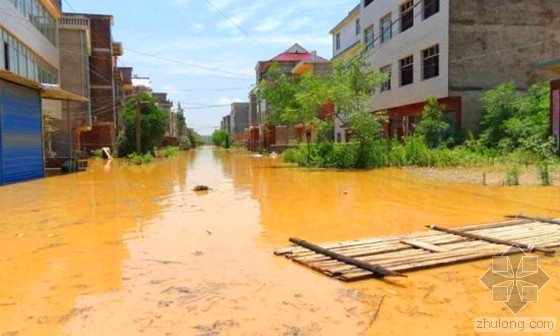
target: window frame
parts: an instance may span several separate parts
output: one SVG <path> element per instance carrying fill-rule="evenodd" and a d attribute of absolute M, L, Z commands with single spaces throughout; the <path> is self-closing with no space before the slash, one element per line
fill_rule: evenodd
<path fill-rule="evenodd" d="M 337 32 L 335 35 L 335 50 L 340 50 L 341 46 L 341 39 L 340 32 Z"/>
<path fill-rule="evenodd" d="M 413 56 L 412 54 L 400 59 L 399 60 L 400 86 L 402 87 L 410 85 L 414 83 L 414 54 Z M 410 71 L 410 80 L 405 83 L 404 78 L 405 80 L 405 70 L 407 75 Z M 405 64 L 406 61 L 411 61 L 406 63 Z"/>
<path fill-rule="evenodd" d="M 374 40 L 375 32 L 374 28 L 374 24 L 371 24 L 371 25 L 365 28 L 364 31 L 364 38 L 365 50 L 369 50 L 373 49 L 375 45 Z M 369 38 L 368 38 L 370 35 L 371 39 L 371 42 Z"/>
<path fill-rule="evenodd" d="M 440 56 L 439 49 L 439 44 L 435 44 L 421 51 L 422 59 L 422 80 L 430 80 L 428 79 L 439 77 L 439 67 L 440 63 L 439 54 Z"/>
<path fill-rule="evenodd" d="M 399 6 L 400 12 L 399 11 L 400 26 L 400 30 L 399 28 L 400 33 L 402 33 L 414 27 L 414 0 L 409 0 L 404 2 Z M 404 26 L 402 22 L 406 22 L 404 17 L 410 15 L 411 21 L 410 20 L 410 25 Z"/>
<path fill-rule="evenodd" d="M 423 20 L 425 20 L 435 15 L 440 12 L 440 1 L 438 0 L 422 0 L 422 4 Z M 427 9 L 431 10 L 428 13 Z"/>
<path fill-rule="evenodd" d="M 361 25 L 360 18 L 357 18 L 355 21 L 355 35 L 359 35 L 361 31 Z"/>
<path fill-rule="evenodd" d="M 384 92 L 389 91 L 391 90 L 392 70 L 392 64 L 388 64 L 380 68 L 379 71 L 381 73 L 388 73 L 389 75 L 386 81 L 382 83 L 382 84 L 380 87 L 380 92 Z"/>
<path fill-rule="evenodd" d="M 380 19 L 380 43 L 385 43 L 391 39 L 392 37 L 392 14 L 388 13 Z M 387 37 L 386 35 L 387 32 Z"/>

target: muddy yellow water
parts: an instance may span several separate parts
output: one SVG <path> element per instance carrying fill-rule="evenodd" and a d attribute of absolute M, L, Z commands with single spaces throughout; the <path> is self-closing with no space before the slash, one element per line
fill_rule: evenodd
<path fill-rule="evenodd" d="M 406 171 L 386 170 L 363 172 L 309 171 L 281 165 L 279 159 L 258 157 L 203 148 L 150 166 L 133 168 L 118 161 L 91 161 L 87 172 L 0 187 L 0 335 L 375 335 L 438 335 L 473 334 L 473 318 L 479 316 L 513 316 L 501 303 L 493 303 L 491 295 L 478 280 L 491 265 L 488 260 L 410 273 L 409 277 L 388 282 L 368 280 L 350 284 L 339 282 L 272 254 L 275 248 L 287 246 L 289 237 L 296 236 L 316 243 L 424 230 L 427 224 L 450 226 L 496 220 L 513 213 L 560 216 L 560 187 L 491 187 L 449 183 L 412 177 Z M 528 305 L 519 316 L 558 316 L 560 311 L 560 258 L 539 258 L 540 265 L 553 279 L 539 292 L 539 301 Z M 200 183 L 213 188 L 206 193 L 196 193 L 191 189 Z"/>

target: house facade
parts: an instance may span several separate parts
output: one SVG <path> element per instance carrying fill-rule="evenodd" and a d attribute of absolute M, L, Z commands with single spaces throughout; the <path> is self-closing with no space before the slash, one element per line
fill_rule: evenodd
<path fill-rule="evenodd" d="M 407 0 L 374 1 L 362 0 L 360 6 L 361 43 L 365 49 L 369 62 L 376 71 L 389 73 L 389 80 L 373 94 L 369 105 L 372 111 L 387 110 L 390 122 L 385 126 L 386 134 L 392 137 L 407 134 L 412 128 L 421 115 L 426 97 L 433 94 L 446 108 L 446 115 L 455 127 L 474 132 L 478 130 L 482 106 L 479 98 L 484 92 L 506 82 L 514 82 L 520 90 L 527 89 L 534 81 L 546 79 L 547 75 L 535 70 L 536 61 L 553 56 L 553 52 L 560 46 L 560 35 L 556 32 L 560 24 L 560 7 L 555 5 L 553 1 L 525 0 L 515 1 Z M 342 21 L 343 25 L 331 33 L 338 34 L 353 23 Z M 341 40 L 341 46 L 350 43 Z M 337 132 L 345 131 L 340 126 Z M 347 35 L 340 34 L 342 40 Z M 333 38 L 336 44 L 336 34 Z"/>
<path fill-rule="evenodd" d="M 91 103 L 92 124 L 91 131 L 84 133 L 84 146 L 88 152 L 97 148 L 107 147 L 113 150 L 115 149 L 118 117 L 117 114 L 117 103 L 115 84 L 116 63 L 117 57 L 122 55 L 123 51 L 121 42 L 113 42 L 112 32 L 113 16 L 109 15 L 93 14 L 74 14 L 88 18 L 90 22 L 91 42 L 91 54 L 89 58 L 90 97 Z"/>
<path fill-rule="evenodd" d="M 85 98 L 60 89 L 59 72 L 60 64 L 58 22 L 62 15 L 60 1 L 50 0 L 0 0 L 0 34 L 1 38 L 0 49 L 0 185 L 43 177 L 45 173 L 43 133 L 43 114 L 62 115 L 62 101 L 76 100 L 85 102 Z"/>
<path fill-rule="evenodd" d="M 234 102 L 231 105 L 230 119 L 231 123 L 230 129 L 231 128 L 230 136 L 234 145 L 241 145 L 246 144 L 247 137 L 247 133 L 249 128 L 249 117 L 250 103 L 246 102 Z"/>
<path fill-rule="evenodd" d="M 257 110 L 255 114 L 259 126 L 258 130 L 251 126 L 249 132 L 248 145 L 250 150 L 257 151 L 262 150 L 280 152 L 293 143 L 301 140 L 301 136 L 298 136 L 298 130 L 290 125 L 277 125 L 268 122 L 269 111 L 266 101 L 257 95 L 251 98 L 251 106 L 255 106 Z M 288 49 L 267 61 L 259 61 L 256 66 L 256 84 L 266 79 L 266 75 L 273 65 L 277 66 L 280 72 L 288 74 L 296 75 L 312 69 L 326 70 L 316 65 L 320 63 L 329 63 L 329 61 L 313 52 L 310 52 L 296 43 Z M 258 141 L 258 149 L 253 145 Z M 254 114 L 250 112 L 251 117 Z"/>
<path fill-rule="evenodd" d="M 177 146 L 179 142 L 179 138 L 177 124 L 177 114 L 172 110 L 173 106 L 173 102 L 169 101 L 167 97 L 167 93 L 155 92 L 151 94 L 157 101 L 158 107 L 166 111 L 168 117 L 165 131 L 164 136 L 162 141 L 164 146 Z"/>
<path fill-rule="evenodd" d="M 61 87 L 66 90 L 89 99 L 90 95 L 90 85 L 89 74 L 90 68 L 89 59 L 91 55 L 91 35 L 89 18 L 83 15 L 64 14 L 59 21 L 59 38 L 60 62 L 64 65 L 60 69 L 60 77 Z M 52 149 L 56 157 L 70 157 L 76 153 L 83 154 L 83 133 L 91 130 L 92 122 L 90 101 L 86 102 L 72 102 L 62 103 L 62 115 L 54 119 L 57 130 L 53 137 Z"/>

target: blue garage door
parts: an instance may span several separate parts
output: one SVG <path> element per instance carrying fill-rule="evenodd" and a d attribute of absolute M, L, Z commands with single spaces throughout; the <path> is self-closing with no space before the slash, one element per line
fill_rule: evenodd
<path fill-rule="evenodd" d="M 0 80 L 0 184 L 22 181 L 43 177 L 44 173 L 41 115 L 41 99 L 38 91 L 8 82 Z"/>

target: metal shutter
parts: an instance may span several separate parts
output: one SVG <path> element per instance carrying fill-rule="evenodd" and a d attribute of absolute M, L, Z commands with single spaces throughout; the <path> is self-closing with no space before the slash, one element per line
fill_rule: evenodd
<path fill-rule="evenodd" d="M 41 99 L 38 91 L 23 86 L 0 80 L 0 184 L 16 182 L 39 178 L 44 176 L 44 168 L 42 136 Z"/>

